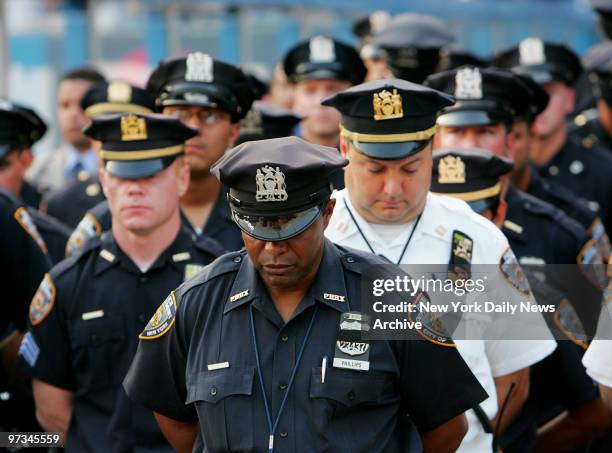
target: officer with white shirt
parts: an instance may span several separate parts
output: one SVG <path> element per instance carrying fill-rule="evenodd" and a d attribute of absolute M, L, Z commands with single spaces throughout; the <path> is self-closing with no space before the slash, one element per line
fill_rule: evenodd
<path fill-rule="evenodd" d="M 495 264 L 501 273 L 518 291 L 521 285 L 517 278 L 520 268 L 502 233 L 490 222 L 477 215 L 462 201 L 434 195 L 429 192 L 432 167 L 432 138 L 435 133 L 437 112 L 454 101 L 451 97 L 435 90 L 396 79 L 365 83 L 342 92 L 322 102 L 338 109 L 342 114 L 340 150 L 350 163 L 345 169 L 345 189 L 335 194 L 336 206 L 325 235 L 334 242 L 378 254 L 397 264 Z M 528 395 L 529 367 L 551 353 L 557 344 L 549 335 L 546 339 L 514 341 L 455 340 L 461 354 L 490 396 L 480 407 L 468 412 L 469 430 L 458 452 L 480 452 L 493 451 L 491 425 L 498 426 L 498 410 L 512 386 L 505 413 L 498 427 L 502 430 L 519 410 Z"/>

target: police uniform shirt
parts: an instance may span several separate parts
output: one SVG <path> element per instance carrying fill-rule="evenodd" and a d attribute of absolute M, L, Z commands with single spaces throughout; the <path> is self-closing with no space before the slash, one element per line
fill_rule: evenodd
<path fill-rule="evenodd" d="M 155 311 L 159 302 L 159 295 L 167 293 L 223 252 L 217 243 L 211 241 L 195 244 L 191 233 L 182 228 L 173 242 L 146 272 L 142 272 L 119 247 L 110 233 L 93 242 L 82 253 L 65 260 L 50 271 L 42 281 L 30 307 L 29 331 L 23 341 L 17 366 L 22 372 L 51 385 L 74 392 L 73 413 L 68 431 L 66 448 L 67 452 L 108 451 L 171 451 L 156 423 L 151 412 L 129 400 L 120 385 L 136 350 L 138 334 Z"/>
<path fill-rule="evenodd" d="M 27 315 L 27 308 L 44 274 L 50 267 L 50 263 L 46 254 L 46 246 L 25 208 L 4 191 L 0 189 L 0 262 L 2 287 L 4 292 L 3 314 L 0 318 L 0 332 L 5 332 L 10 322 L 19 330 L 25 330 Z"/>
<path fill-rule="evenodd" d="M 147 327 L 141 336 L 139 348 L 124 384 L 129 397 L 164 415 L 183 421 L 199 421 L 207 452 L 242 451 L 265 451 L 270 441 L 261 389 L 257 372 L 250 317 L 252 313 L 271 415 L 277 414 L 299 350 L 313 317 L 312 329 L 274 438 L 274 452 L 318 451 L 359 452 L 402 451 L 409 432 L 400 422 L 406 412 L 421 432 L 431 430 L 485 399 L 486 394 L 454 348 L 426 341 L 370 341 L 368 371 L 335 368 L 331 365 L 342 312 L 361 311 L 361 270 L 364 266 L 386 262 L 376 257 L 342 249 L 325 240 L 323 257 L 315 280 L 289 321 L 284 324 L 245 250 L 224 255 L 189 282 L 170 295 L 164 304 L 171 312 L 162 331 Z M 322 377 L 323 357 L 329 358 L 324 381 Z"/>
<path fill-rule="evenodd" d="M 62 188 L 45 194 L 42 204 L 46 213 L 62 222 L 72 228 L 76 227 L 87 211 L 93 208 L 105 199 L 103 192 L 96 176 L 83 172 L 74 180 L 69 182 Z"/>
<path fill-rule="evenodd" d="M 578 222 L 585 228 L 597 245 L 598 249 L 603 257 L 609 257 L 612 251 L 609 237 L 598 215 L 598 210 L 592 208 L 588 201 L 577 196 L 569 190 L 550 180 L 545 179 L 536 171 L 530 172 L 530 180 L 526 192 L 527 193 L 537 198 L 553 205 Z"/>
<path fill-rule="evenodd" d="M 400 264 L 447 264 L 452 249 L 452 230 L 459 230 L 474 239 L 472 264 L 497 264 L 508 251 L 508 242 L 494 225 L 475 213 L 462 201 L 429 193 L 422 216 Z M 556 344 L 552 337 L 548 340 L 455 340 L 459 351 L 468 365 L 490 396 L 481 406 L 490 420 L 496 415 L 498 410 L 494 378 L 514 372 L 540 361 L 555 349 Z M 330 223 L 325 233 L 330 240 L 341 245 L 367 251 L 367 245 L 349 214 L 350 210 L 376 253 L 384 256 L 396 263 L 413 228 L 408 224 L 404 233 L 399 235 L 390 244 L 381 238 L 370 224 L 362 218 L 353 206 L 346 190 L 335 192 L 336 204 Z M 482 452 L 491 450 L 492 435 L 485 432 L 474 411 L 467 411 L 469 429 L 458 451 L 463 452 Z"/>
<path fill-rule="evenodd" d="M 586 148 L 590 148 L 595 145 L 599 145 L 607 151 L 612 152 L 612 137 L 604 128 L 596 111 L 589 110 L 580 114 L 575 117 L 574 122 L 568 125 L 568 133 L 578 137 Z"/>
<path fill-rule="evenodd" d="M 575 136 L 569 135 L 564 145 L 552 158 L 549 162 L 539 168 L 540 174 L 544 177 L 573 191 L 579 196 L 588 200 L 598 207 L 607 232 L 612 231 L 612 180 L 609 175 L 612 170 L 612 156 L 607 152 L 595 146 L 589 149 L 585 148 Z"/>
<path fill-rule="evenodd" d="M 42 199 L 42 193 L 38 190 L 31 184 L 24 180 L 19 194 L 19 198 L 27 205 L 32 207 L 38 209 Z"/>
<path fill-rule="evenodd" d="M 552 286 L 561 290 L 568 296 L 577 309 L 584 327 L 590 335 L 594 334 L 603 294 L 604 276 L 597 273 L 603 271 L 603 263 L 594 243 L 581 225 L 551 205 L 522 192 L 511 186 L 506 195 L 507 210 L 506 217 L 502 230 L 522 265 L 535 267 L 546 265 L 566 265 L 547 267 L 547 278 Z"/>
<path fill-rule="evenodd" d="M 65 258 L 65 253 L 66 245 L 71 233 L 71 229 L 57 220 L 33 208 L 27 207 L 28 211 L 34 222 L 40 234 L 47 245 L 49 258 L 54 265 Z"/>

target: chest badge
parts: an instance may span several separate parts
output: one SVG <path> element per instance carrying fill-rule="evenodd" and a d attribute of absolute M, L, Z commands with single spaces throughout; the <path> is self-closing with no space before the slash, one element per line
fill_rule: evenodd
<path fill-rule="evenodd" d="M 370 349 L 370 345 L 369 341 L 363 339 L 362 333 L 370 330 L 369 321 L 369 316 L 358 312 L 346 312 L 341 315 L 339 330 L 335 346 L 335 351 L 332 365 L 336 368 L 341 368 L 359 371 L 368 371 L 370 366 L 369 357 Z"/>

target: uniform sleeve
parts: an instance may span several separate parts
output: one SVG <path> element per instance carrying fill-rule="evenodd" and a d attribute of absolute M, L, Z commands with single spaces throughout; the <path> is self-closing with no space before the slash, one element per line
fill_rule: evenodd
<path fill-rule="evenodd" d="M 179 303 L 177 309 L 177 302 L 175 293 L 171 293 L 157 310 L 141 334 L 138 349 L 123 383 L 124 388 L 128 396 L 134 401 L 154 411 L 171 418 L 183 421 L 197 421 L 197 415 L 194 408 L 185 404 L 186 398 L 186 344 L 183 334 L 186 329 L 185 320 L 189 318 L 186 313 L 187 303 Z"/>
<path fill-rule="evenodd" d="M 62 315 L 61 287 L 57 287 L 50 274 L 45 274 L 31 302 L 28 321 L 28 332 L 25 336 L 20 347 L 17 367 L 23 373 L 57 387 L 72 391 L 76 389 L 75 377 L 72 369 L 71 356 L 71 349 L 68 331 Z"/>
<path fill-rule="evenodd" d="M 595 339 L 590 345 L 583 358 L 583 362 L 589 376 L 599 383 L 612 388 L 612 340 L 599 339 Z"/>
<path fill-rule="evenodd" d="M 441 346 L 428 340 L 420 340 L 416 339 L 398 342 L 398 360 L 400 368 L 400 381 L 402 404 L 410 417 L 420 431 L 424 432 L 432 430 L 485 400 L 489 396 L 465 363 L 454 345 Z"/>

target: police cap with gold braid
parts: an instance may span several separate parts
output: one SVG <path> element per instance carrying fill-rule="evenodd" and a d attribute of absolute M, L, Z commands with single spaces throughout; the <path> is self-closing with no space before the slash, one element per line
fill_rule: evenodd
<path fill-rule="evenodd" d="M 322 104 L 336 108 L 342 113 L 341 134 L 365 155 L 377 159 L 400 159 L 416 153 L 423 149 L 436 132 L 436 118 L 439 111 L 453 104 L 453 97 L 436 90 L 399 79 L 390 79 L 369 82 L 349 88 L 323 100 Z"/>
<path fill-rule="evenodd" d="M 299 234 L 305 230 L 319 217 L 333 190 L 332 176 L 348 163 L 335 148 L 312 144 L 299 137 L 287 137 L 246 142 L 232 149 L 213 165 L 211 171 L 229 190 L 228 197 L 233 219 L 241 230 L 255 238 L 267 241 L 279 241 L 288 239 Z"/>
<path fill-rule="evenodd" d="M 197 130 L 191 128 L 185 125 L 178 119 L 162 115 L 154 114 L 149 115 L 130 113 L 126 114 L 105 115 L 92 119 L 92 123 L 84 130 L 85 134 L 94 139 L 102 142 L 99 154 L 108 172 L 112 175 L 126 179 L 137 179 L 153 175 L 171 165 L 175 158 L 184 153 L 184 142 L 197 134 Z"/>
<path fill-rule="evenodd" d="M 513 170 L 513 163 L 508 159 L 494 154 L 484 149 L 474 148 L 459 149 L 453 148 L 444 148 L 433 151 L 432 179 L 429 191 L 465 200 L 477 213 L 482 213 L 498 201 L 502 187 L 500 178 Z"/>
<path fill-rule="evenodd" d="M 45 123 L 34 110 L 0 97 L 0 160 L 12 150 L 23 147 L 30 147 L 33 143 L 37 141 L 45 134 L 47 127 Z"/>
<path fill-rule="evenodd" d="M 127 82 L 119 80 L 115 80 L 108 83 L 104 82 L 96 84 L 87 91 L 81 101 L 81 107 L 88 118 L 92 118 L 103 114 L 122 113 L 153 113 L 155 108 L 155 99 L 145 90 L 131 85 Z"/>

